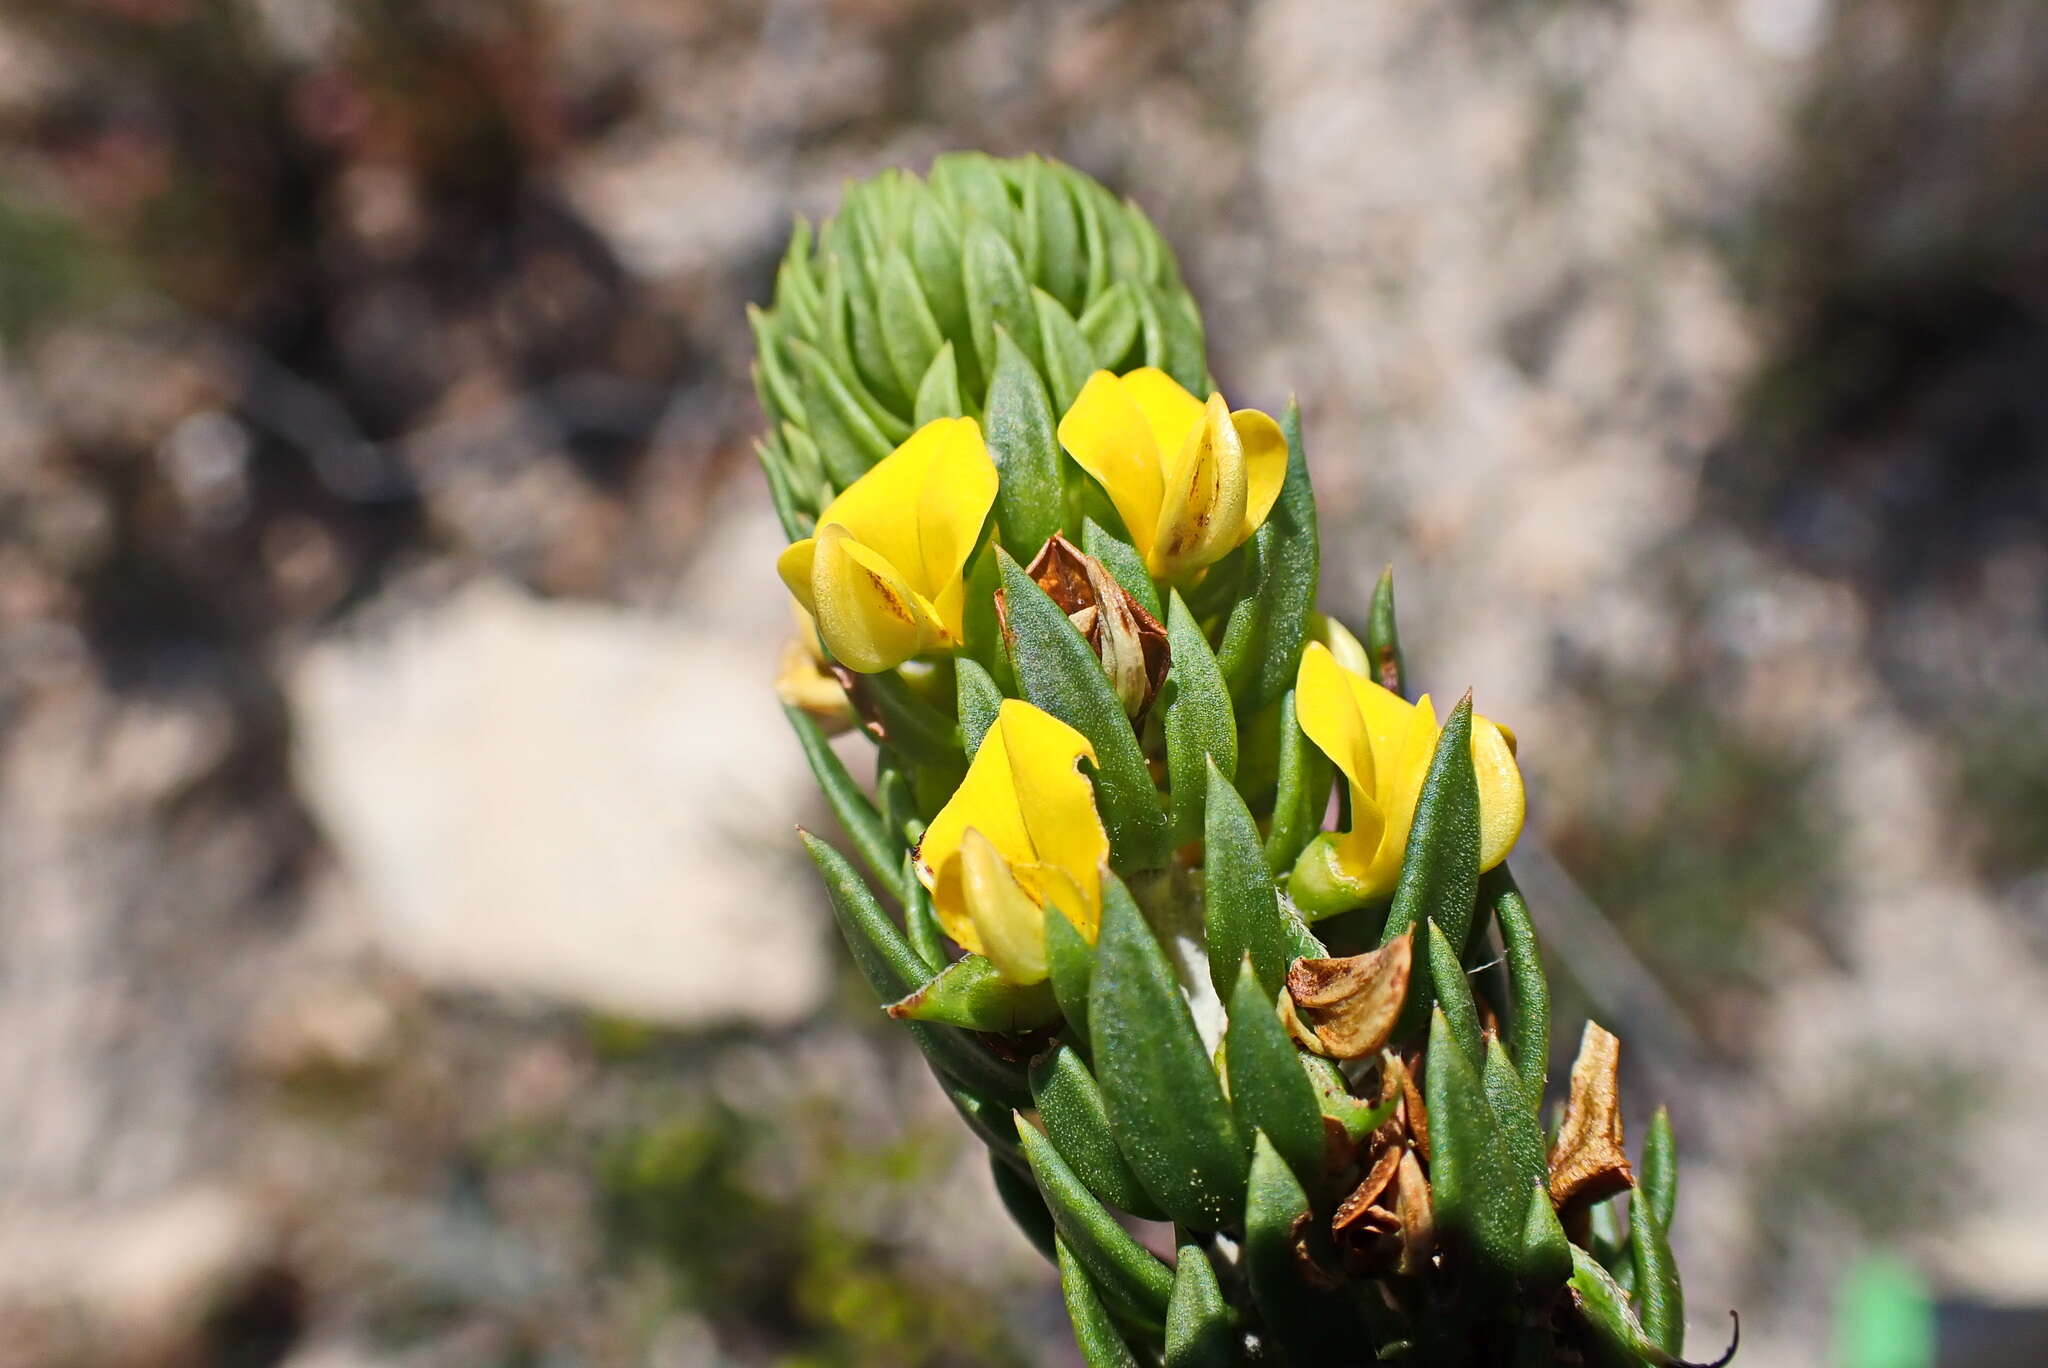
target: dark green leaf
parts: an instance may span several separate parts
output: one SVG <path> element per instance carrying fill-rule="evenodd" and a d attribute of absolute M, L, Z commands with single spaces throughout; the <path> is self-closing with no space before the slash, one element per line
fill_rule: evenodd
<path fill-rule="evenodd" d="M 1522 1088 L 1522 1080 L 1497 1038 L 1485 1042 L 1485 1059 L 1480 1071 L 1482 1086 L 1491 1105 L 1503 1148 L 1518 1181 L 1524 1185 L 1547 1186 L 1547 1147 L 1538 1119 Z"/>
<path fill-rule="evenodd" d="M 1115 1323 L 1084 1266 L 1063 1240 L 1056 1240 L 1055 1245 L 1063 1298 L 1085 1368 L 1139 1368 L 1138 1362 L 1118 1333 Z"/>
<path fill-rule="evenodd" d="M 1405 666 L 1396 625 L 1392 567 L 1390 563 L 1384 569 L 1375 586 L 1372 598 L 1365 645 L 1377 682 L 1394 693 L 1405 697 Z"/>
<path fill-rule="evenodd" d="M 1225 1300 L 1214 1269 L 1199 1245 L 1184 1242 L 1178 1249 L 1173 1290 L 1169 1303 L 1165 1333 L 1164 1368 L 1238 1368 L 1244 1361 L 1244 1335 L 1235 1312 Z"/>
<path fill-rule="evenodd" d="M 1088 1011 L 1096 1066 L 1112 1129 L 1135 1174 L 1162 1209 L 1181 1224 L 1195 1230 L 1216 1230 L 1235 1219 L 1242 1206 L 1245 1177 L 1245 1148 L 1174 974 L 1148 923 L 1118 878 L 1105 879 L 1103 917 Z"/>
<path fill-rule="evenodd" d="M 1041 1028 L 1059 1015 L 1049 984 L 1018 985 L 1003 978 L 986 958 L 971 953 L 951 963 L 905 997 L 887 1006 L 892 1018 L 956 1026 L 979 1032 L 1012 1033 Z"/>
<path fill-rule="evenodd" d="M 1552 1203 L 1545 1183 L 1539 1180 L 1531 1186 L 1524 1225 L 1519 1273 L 1524 1280 L 1536 1286 L 1545 1288 L 1561 1284 L 1570 1277 L 1572 1270 L 1570 1245 Z"/>
<path fill-rule="evenodd" d="M 858 966 L 878 998 L 889 1002 L 925 979 L 930 969 L 889 918 L 850 864 L 831 846 L 803 832 L 805 847 L 823 876 L 837 922 Z M 1031 1105 L 1023 1069 L 995 1056 L 976 1040 L 952 1028 L 911 1024 L 909 1030 L 935 1069 L 977 1098 L 984 1098 L 1013 1109 Z"/>
<path fill-rule="evenodd" d="M 1681 1368 L 1682 1362 L 1672 1351 L 1665 1350 L 1648 1335 L 1629 1306 L 1626 1291 L 1593 1255 L 1573 1244 L 1571 1252 L 1573 1270 L 1570 1282 L 1576 1311 L 1591 1333 L 1592 1362 L 1600 1368 L 1640 1368 L 1645 1364 L 1658 1368 Z M 1739 1341 L 1739 1322 L 1737 1341 L 1709 1368 L 1720 1368 L 1732 1358 Z"/>
<path fill-rule="evenodd" d="M 786 537 L 793 542 L 808 535 L 798 510 L 795 497 L 782 463 L 764 441 L 756 441 L 755 451 L 771 493 L 771 498 L 779 524 Z"/>
<path fill-rule="evenodd" d="M 901 868 L 901 877 L 908 896 L 904 903 L 904 930 L 908 940 L 933 971 L 944 968 L 948 957 L 944 932 L 937 919 L 930 894 L 916 877 L 911 854 L 906 851 Z"/>
<path fill-rule="evenodd" d="M 970 222 L 963 241 L 963 262 L 967 307 L 976 351 L 985 374 L 993 375 L 997 357 L 996 329 L 1006 329 L 1034 366 L 1042 355 L 1035 308 L 1025 276 L 1009 241 L 985 221 Z"/>
<path fill-rule="evenodd" d="M 1482 877 L 1481 896 L 1491 907 L 1500 932 L 1511 989 L 1511 1002 L 1503 1011 L 1502 1029 L 1508 1049 L 1522 1078 L 1532 1106 L 1541 1106 L 1546 1081 L 1550 1041 L 1550 994 L 1529 909 L 1504 863 Z"/>
<path fill-rule="evenodd" d="M 908 258 L 900 247 L 891 249 L 883 263 L 878 284 L 877 320 L 883 345 L 903 396 L 915 396 L 944 339 Z"/>
<path fill-rule="evenodd" d="M 1049 294 L 1034 287 L 1033 293 L 1045 359 L 1045 367 L 1055 411 L 1063 415 L 1069 410 L 1095 367 L 1093 349 L 1072 316 Z"/>
<path fill-rule="evenodd" d="M 973 334 L 967 308 L 962 269 L 962 253 L 959 226 L 951 211 L 933 197 L 926 194 L 911 212 L 910 254 L 932 314 L 954 349 L 962 394 L 979 394 L 981 371 L 973 349 Z"/>
<path fill-rule="evenodd" d="M 1084 552 L 1102 562 L 1119 584 L 1157 621 L 1166 617 L 1156 586 L 1139 555 L 1131 544 L 1116 537 L 1091 518 L 1082 521 L 1082 547 Z"/>
<path fill-rule="evenodd" d="M 1062 612 L 1013 558 L 998 550 L 1016 677 L 1025 699 L 1080 731 L 1096 751 L 1096 796 L 1112 845 L 1112 862 L 1121 870 L 1135 870 L 1161 867 L 1169 852 L 1169 826 L 1143 755 L 1124 709 L 1091 649 Z"/>
<path fill-rule="evenodd" d="M 1475 1286 L 1500 1290 L 1517 1265 L 1526 1218 L 1527 1188 L 1517 1181 L 1480 1078 L 1461 1047 L 1455 1042 L 1442 1012 L 1433 1012 L 1424 1077 L 1430 1141 L 1430 1171 L 1435 1221 L 1440 1241 L 1469 1267 Z"/>
<path fill-rule="evenodd" d="M 1093 301 L 1076 321 L 1089 344 L 1096 368 L 1122 372 L 1140 333 L 1140 316 L 1131 284 L 1119 281 Z"/>
<path fill-rule="evenodd" d="M 1324 1242 L 1319 1224 L 1304 1221 L 1311 1209 L 1304 1190 L 1269 1139 L 1261 1133 L 1255 1139 L 1245 1212 L 1244 1264 L 1264 1329 L 1293 1362 L 1304 1366 L 1358 1362 L 1364 1334 L 1350 1302 L 1313 1286 L 1304 1278 L 1296 1249 L 1304 1233 L 1310 1237 L 1311 1252 Z"/>
<path fill-rule="evenodd" d="M 1053 414 L 1037 369 L 1004 328 L 997 327 L 994 344 L 995 357 L 985 416 L 986 441 L 1000 476 L 994 510 L 1005 548 L 1027 562 L 1051 535 L 1059 531 L 1064 505 L 1060 450 L 1055 437 Z"/>
<path fill-rule="evenodd" d="M 1218 658 L 1241 713 L 1266 705 L 1293 687 L 1318 583 L 1319 549 L 1315 505 L 1302 446 L 1298 405 L 1291 400 L 1281 422 L 1290 448 L 1285 483 L 1267 520 L 1245 549 L 1255 568 L 1252 591 L 1230 613 Z"/>
<path fill-rule="evenodd" d="M 953 342 L 947 341 L 939 349 L 919 382 L 914 402 L 914 421 L 918 428 L 938 418 L 961 416 L 965 414 L 957 372 Z"/>
<path fill-rule="evenodd" d="M 1277 991 L 1264 988 L 1246 956 L 1230 996 L 1225 1055 L 1228 1062 L 1231 1102 L 1243 1134 L 1264 1133 L 1306 1189 L 1318 1193 L 1324 1187 L 1327 1145 L 1316 1094 L 1300 1064 L 1299 1052 L 1277 1017 L 1275 1002 Z"/>
<path fill-rule="evenodd" d="M 1069 194 L 1062 179 L 1043 163 L 1035 163 L 1026 169 L 1022 216 L 1034 237 L 1036 248 L 1031 275 L 1044 284 L 1049 296 L 1065 310 L 1079 308 L 1085 289 L 1085 264 L 1081 229 Z"/>
<path fill-rule="evenodd" d="M 1444 1014 L 1452 1035 L 1470 1064 L 1476 1069 L 1482 1057 L 1481 1028 L 1475 1002 L 1458 955 L 1437 923 L 1432 919 L 1427 924 L 1427 939 L 1424 947 L 1429 979 L 1438 1006 Z"/>
<path fill-rule="evenodd" d="M 1146 287 L 1153 307 L 1152 316 L 1159 320 L 1162 346 L 1161 368 L 1191 393 L 1204 398 L 1209 390 L 1202 325 L 1189 297 L 1183 292 L 1157 285 Z"/>
<path fill-rule="evenodd" d="M 1282 697 L 1279 714 L 1275 793 L 1272 822 L 1265 844 L 1266 866 L 1276 877 L 1286 875 L 1321 826 L 1327 810 L 1333 767 L 1301 730 L 1297 716 L 1294 690 L 1290 689 Z"/>
<path fill-rule="evenodd" d="M 1154 1330 L 1163 1329 L 1173 1278 L 1170 1270 L 1123 1229 L 1112 1213 L 1094 1196 L 1051 1141 L 1031 1125 L 1019 1123 L 1019 1139 L 1062 1241 L 1085 1268 L 1096 1288 L 1113 1312 Z"/>
<path fill-rule="evenodd" d="M 1089 1031 L 1088 1006 L 1094 967 L 1094 950 L 1068 919 L 1052 905 L 1045 908 L 1045 934 L 1049 975 L 1056 999 L 1069 1028 L 1081 1048 L 1092 1053 L 1092 1045 Z"/>
<path fill-rule="evenodd" d="M 1667 1108 L 1660 1106 L 1655 1113 L 1644 1142 L 1638 1172 L 1637 1200 L 1646 1201 L 1660 1228 L 1668 1233 L 1674 1216 L 1678 1181 L 1675 1141 Z"/>
<path fill-rule="evenodd" d="M 1382 945 L 1430 918 L 1438 923 L 1454 951 L 1460 951 L 1470 930 L 1477 892 L 1480 839 L 1477 781 L 1471 756 L 1471 699 L 1468 692 L 1445 721 L 1419 795 L 1395 894 L 1382 935 Z M 1432 997 L 1425 979 L 1413 986 L 1397 1036 L 1411 1035 L 1426 1020 Z"/>
<path fill-rule="evenodd" d="M 1053 168 L 1067 184 L 1080 227 L 1081 247 L 1086 267 L 1082 307 L 1097 300 L 1112 284 L 1111 268 L 1102 221 L 1102 198 L 1094 193 L 1095 188 L 1086 176 L 1064 165 L 1054 164 Z"/>
<path fill-rule="evenodd" d="M 816 722 L 798 708 L 785 706 L 784 710 L 818 784 L 857 853 L 883 888 L 901 903 L 905 896 L 901 861 L 906 849 L 905 843 L 891 831 L 830 746 Z"/>
<path fill-rule="evenodd" d="M 836 486 L 844 489 L 890 452 L 893 447 L 850 394 L 824 355 L 808 343 L 792 339 L 789 344 L 801 383 L 807 429 L 818 444 L 823 461 Z"/>
<path fill-rule="evenodd" d="M 987 1148 L 991 1156 L 1021 1175 L 1028 1175 L 1030 1171 L 1019 1144 L 1015 1112 L 994 1101 L 978 1096 L 955 1084 L 941 1074 L 937 1081 L 969 1129 Z"/>
<path fill-rule="evenodd" d="M 1666 1230 L 1653 1211 L 1651 1202 L 1637 1197 L 1630 1201 L 1631 1220 L 1630 1249 L 1634 1275 L 1633 1302 L 1645 1337 L 1670 1355 L 1682 1353 L 1684 1334 L 1684 1301 L 1679 1273 L 1669 1247 Z"/>
<path fill-rule="evenodd" d="M 1227 781 L 1236 771 L 1238 744 L 1235 716 L 1214 657 L 1200 629 L 1177 590 L 1170 593 L 1166 628 L 1172 666 L 1164 688 L 1164 729 L 1174 845 L 1185 844 L 1201 834 L 1207 797 L 1207 773 L 1212 762 Z M 1234 957 L 1226 974 L 1234 979 Z"/>
<path fill-rule="evenodd" d="M 941 768 L 963 767 L 965 757 L 958 723 L 928 702 L 894 670 L 860 676 L 859 687 L 876 709 L 889 746 L 916 764 Z"/>
<path fill-rule="evenodd" d="M 995 1154 L 990 1154 L 990 1169 L 998 1195 L 1018 1228 L 1049 1261 L 1056 1261 L 1054 1223 L 1034 1180 L 1023 1174 Z"/>
<path fill-rule="evenodd" d="M 754 306 L 748 305 L 747 317 L 755 339 L 759 386 L 764 396 L 762 406 L 771 421 L 802 418 L 805 411 L 801 392 L 789 372 L 782 355 L 782 335 L 775 319 Z"/>
<path fill-rule="evenodd" d="M 1203 833 L 1206 854 L 1204 875 L 1205 931 L 1212 982 L 1225 1001 L 1235 989 L 1239 963 L 1248 953 L 1270 1009 L 1290 963 L 1299 956 L 1320 954 L 1320 947 L 1294 917 L 1281 906 L 1250 815 L 1238 793 L 1213 765 L 1207 772 L 1207 802 Z"/>
<path fill-rule="evenodd" d="M 1144 1219 L 1162 1219 L 1160 1213 L 1129 1168 L 1109 1131 L 1107 1114 L 1098 1085 L 1077 1050 L 1057 1044 L 1033 1062 L 1030 1072 L 1031 1089 L 1048 1136 L 1076 1175 L 1105 1205 Z"/>
<path fill-rule="evenodd" d="M 956 689 L 956 705 L 962 731 L 965 754 L 971 759 L 989 728 L 994 724 L 1004 696 L 987 671 L 972 659 L 962 658 L 955 661 Z"/>

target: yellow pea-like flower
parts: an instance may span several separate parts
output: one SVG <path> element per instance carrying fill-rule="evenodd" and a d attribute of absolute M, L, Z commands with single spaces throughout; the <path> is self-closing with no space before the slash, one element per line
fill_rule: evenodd
<path fill-rule="evenodd" d="M 926 424 L 841 493 L 820 514 L 814 535 L 789 546 L 778 560 L 777 571 L 800 605 L 812 616 L 832 657 L 858 673 L 878 673 L 925 652 L 958 646 L 963 633 L 964 568 L 997 492 L 998 475 L 977 423 L 971 418 L 941 418 Z"/>
<path fill-rule="evenodd" d="M 1229 410 L 1219 393 L 1200 401 L 1160 369 L 1148 367 L 1118 377 L 1104 370 L 1093 373 L 1058 427 L 1058 439 L 1079 465 L 1105 489 L 1152 575 L 1169 582 L 1184 582 L 1246 540 L 1266 519 L 1286 479 L 1287 445 L 1277 422 L 1260 410 Z"/>
<path fill-rule="evenodd" d="M 1302 730 L 1335 764 L 1350 784 L 1351 828 L 1338 836 L 1321 838 L 1306 853 L 1290 885 L 1312 915 L 1383 898 L 1395 890 L 1420 792 L 1442 730 L 1428 695 L 1411 704 L 1369 678 L 1340 664 L 1328 647 L 1314 641 L 1306 647 L 1297 675 L 1296 708 Z M 1518 839 L 1525 817 L 1524 788 L 1511 744 L 1502 727 L 1477 714 L 1473 715 L 1471 748 L 1478 785 L 1481 871 L 1500 865 Z"/>
<path fill-rule="evenodd" d="M 1006 699 L 974 755 L 962 783 L 927 828 L 914 858 L 918 878 L 933 895 L 934 910 L 946 934 L 967 950 L 985 955 L 1002 977 L 1023 985 L 1047 978 L 1043 909 L 1056 906 L 1092 945 L 1100 923 L 1102 869 L 1110 848 L 1089 781 L 1078 769 L 1080 758 L 1095 759 L 1091 745 L 1077 730 L 1027 702 Z"/>

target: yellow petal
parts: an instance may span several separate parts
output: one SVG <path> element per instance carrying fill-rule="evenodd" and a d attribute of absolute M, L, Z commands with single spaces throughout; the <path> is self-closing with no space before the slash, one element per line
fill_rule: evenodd
<path fill-rule="evenodd" d="M 837 660 L 858 673 L 874 673 L 890 669 L 940 641 L 944 632 L 932 609 L 886 558 L 857 540 L 845 527 L 836 524 L 824 527 L 815 541 L 811 578 L 812 608 L 824 643 Z"/>
<path fill-rule="evenodd" d="M 1145 415 L 1118 379 L 1106 371 L 1095 371 L 1058 426 L 1057 436 L 1061 444 L 1108 495 L 1141 555 L 1148 555 L 1154 541 L 1162 488 L 1162 472 L 1158 445 Z"/>
<path fill-rule="evenodd" d="M 778 557 L 777 572 L 808 619 L 815 619 L 816 609 L 812 583 L 817 542 L 815 538 L 808 538 L 789 545 Z"/>
<path fill-rule="evenodd" d="M 964 905 L 982 952 L 1002 977 L 1021 984 L 1040 983 L 1047 975 L 1042 908 L 1022 889 L 1002 854 L 977 828 L 965 829 L 959 857 Z"/>
<path fill-rule="evenodd" d="M 1100 919 L 1099 870 L 1097 876 L 1097 893 L 1091 898 L 1069 871 L 1049 865 L 1016 867 L 1015 872 L 1021 884 L 1033 890 L 1033 895 L 1040 903 L 1057 907 L 1090 945 L 1098 940 Z"/>
<path fill-rule="evenodd" d="M 1393 764 L 1381 766 L 1380 805 L 1385 821 L 1377 851 L 1363 877 L 1376 896 L 1392 892 L 1397 882 L 1420 793 L 1441 730 L 1428 695 L 1423 695 L 1410 710 L 1404 735 L 1392 757 Z"/>
<path fill-rule="evenodd" d="M 1178 579 L 1221 558 L 1241 540 L 1247 496 L 1243 445 L 1219 394 L 1212 395 L 1201 418 L 1168 466 L 1155 542 L 1148 559 L 1148 568 L 1166 580 Z"/>
<path fill-rule="evenodd" d="M 1144 367 L 1128 373 L 1119 382 L 1123 392 L 1141 413 L 1153 436 L 1155 449 L 1163 466 L 1183 448 L 1190 433 L 1203 418 L 1204 403 L 1160 368 Z"/>
<path fill-rule="evenodd" d="M 1288 454 L 1284 433 L 1277 422 L 1261 410 L 1243 409 L 1232 412 L 1230 417 L 1243 449 L 1246 489 L 1246 504 L 1242 529 L 1238 536 L 1239 543 L 1250 537 L 1267 518 L 1285 480 Z"/>
<path fill-rule="evenodd" d="M 1078 769 L 1079 759 L 1096 760 L 1091 744 L 1075 728 L 1027 703 L 1007 699 L 1000 708 L 995 728 L 1007 753 L 1016 797 L 1036 863 L 1065 872 L 1081 898 L 1082 906 L 1067 909 L 1071 920 L 1093 915 L 1100 908 L 1100 870 L 1110 851 L 1106 832 L 1096 808 L 1092 784 Z"/>
<path fill-rule="evenodd" d="M 1107 838 L 1094 805 L 1092 786 L 1078 770 L 1078 760 L 1094 755 L 1085 738 L 1061 721 L 1022 701 L 1006 699 L 959 787 L 928 826 L 915 855 L 918 876 L 933 893 L 935 911 L 948 936 L 969 950 L 985 949 L 968 910 L 960 854 L 967 829 L 974 827 L 1033 889 L 1071 890 L 1072 905 L 1059 904 L 1085 935 L 1100 909 L 1100 869 L 1108 850 Z M 1028 872 L 1037 867 L 1057 872 L 1065 882 Z"/>
<path fill-rule="evenodd" d="M 1362 715 L 1352 689 L 1349 673 L 1339 664 L 1330 649 L 1319 642 L 1311 642 L 1305 647 L 1297 674 L 1296 697 L 1297 718 L 1302 731 L 1336 765 L 1354 787 L 1370 795 L 1376 788 L 1374 756 Z"/>
<path fill-rule="evenodd" d="M 972 418 L 941 418 L 926 424 L 845 490 L 821 513 L 818 526 L 839 525 L 891 564 L 909 586 L 931 600 L 959 576 L 995 497 L 998 476 L 977 424 Z"/>
<path fill-rule="evenodd" d="M 1526 808 L 1524 786 L 1505 729 L 1481 716 L 1473 717 L 1472 753 L 1478 785 L 1481 837 L 1480 870 L 1493 869 L 1503 861 L 1516 842 L 1524 824 Z"/>

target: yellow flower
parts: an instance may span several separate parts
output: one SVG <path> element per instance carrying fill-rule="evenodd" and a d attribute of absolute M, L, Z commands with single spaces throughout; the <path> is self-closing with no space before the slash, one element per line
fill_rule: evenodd
<path fill-rule="evenodd" d="M 783 704 L 806 712 L 828 736 L 850 730 L 856 720 L 852 705 L 838 679 L 829 673 L 814 622 L 806 612 L 792 604 L 797 631 L 783 646 L 774 687 Z"/>
<path fill-rule="evenodd" d="M 1004 978 L 1024 985 L 1047 977 L 1043 908 L 1055 905 L 1091 944 L 1096 938 L 1101 912 L 1101 870 L 1110 848 L 1089 781 L 1078 769 L 1078 760 L 1096 756 L 1080 732 L 1028 703 L 1006 699 L 974 756 L 963 782 L 928 827 L 915 855 L 918 878 L 932 893 L 937 917 L 948 935 L 967 950 L 985 955 Z"/>
<path fill-rule="evenodd" d="M 1350 783 L 1351 829 L 1312 844 L 1289 887 L 1312 916 L 1387 897 L 1395 890 L 1420 791 L 1442 730 L 1427 694 L 1412 705 L 1357 671 L 1345 668 L 1325 645 L 1313 642 L 1306 647 L 1297 676 L 1297 714 L 1303 731 L 1339 768 Z M 1504 860 L 1521 831 L 1525 814 L 1524 789 L 1511 744 L 1501 726 L 1474 714 L 1471 748 L 1478 783 L 1481 870 L 1492 869 Z"/>
<path fill-rule="evenodd" d="M 1256 410 L 1229 410 L 1218 393 L 1201 402 L 1162 371 L 1148 366 L 1119 378 L 1104 370 L 1092 375 L 1058 427 L 1058 439 L 1079 465 L 1104 487 L 1151 572 L 1163 581 L 1183 582 L 1245 541 L 1266 519 L 1286 477 L 1286 440 L 1272 417 Z"/>
<path fill-rule="evenodd" d="M 932 420 L 842 492 L 819 516 L 815 536 L 790 545 L 778 559 L 778 573 L 803 608 L 812 615 L 833 657 L 857 673 L 889 670 L 918 654 L 960 644 L 964 603 L 963 571 L 996 493 L 998 476 L 976 421 L 968 417 Z"/>

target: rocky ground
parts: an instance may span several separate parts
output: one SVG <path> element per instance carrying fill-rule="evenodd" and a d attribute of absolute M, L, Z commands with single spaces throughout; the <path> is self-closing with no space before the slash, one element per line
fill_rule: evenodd
<path fill-rule="evenodd" d="M 1836 1275 L 1865 1246 L 1903 1251 L 1948 1295 L 2024 1303 L 2048 1296 L 2040 1031 L 2048 905 L 2048 742 L 2037 687 L 2048 664 L 2048 279 L 2041 13 L 2025 0 L 1737 0 L 1724 4 L 940 4 L 927 0 L 471 5 L 295 0 L 19 0 L 0 13 L 0 1061 L 0 1363 L 958 1363 L 1071 1361 L 1049 1276 L 992 1210 L 977 1154 L 846 980 L 787 833 L 814 802 L 766 690 L 784 621 L 764 492 L 749 467 L 744 301 L 764 295 L 789 212 L 826 213 L 842 179 L 960 145 L 1062 155 L 1136 196 L 1180 249 L 1233 401 L 1302 400 L 1326 519 L 1328 602 L 1354 613 L 1382 563 L 1396 563 L 1410 661 L 1440 694 L 1469 685 L 1523 736 L 1536 838 L 1521 862 L 1577 998 L 1628 1039 L 1632 1087 L 1670 1100 L 1691 1164 L 1676 1226 L 1699 1350 L 1743 1307 L 1748 1364 L 1814 1362 Z"/>

